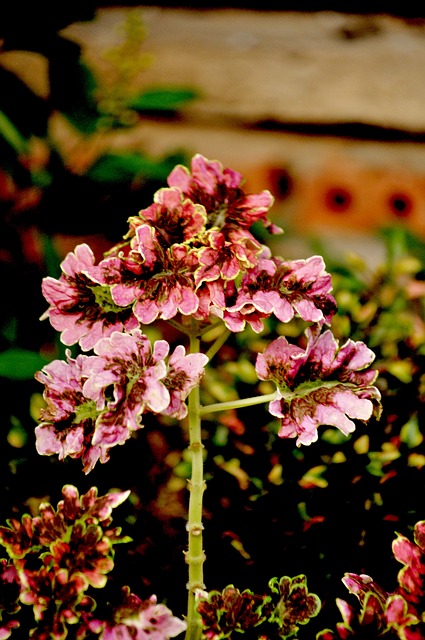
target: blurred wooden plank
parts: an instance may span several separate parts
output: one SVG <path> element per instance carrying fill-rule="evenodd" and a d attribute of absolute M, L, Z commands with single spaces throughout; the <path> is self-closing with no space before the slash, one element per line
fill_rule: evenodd
<path fill-rule="evenodd" d="M 153 64 L 139 75 L 137 82 L 139 87 L 154 85 L 190 85 L 200 90 L 201 98 L 185 110 L 187 118 L 246 125 L 272 121 L 279 123 L 361 123 L 404 130 L 410 132 L 425 132 L 425 20 L 405 20 L 389 15 L 355 15 L 326 11 L 310 13 L 258 11 L 230 9 L 173 9 L 161 7 L 143 6 L 137 8 L 105 8 L 98 11 L 95 21 L 71 25 L 63 33 L 82 44 L 87 58 L 102 76 L 107 77 L 109 67 L 102 55 L 111 47 L 120 42 L 122 22 L 127 11 L 139 11 L 148 31 L 144 46 L 145 51 L 153 54 Z"/>

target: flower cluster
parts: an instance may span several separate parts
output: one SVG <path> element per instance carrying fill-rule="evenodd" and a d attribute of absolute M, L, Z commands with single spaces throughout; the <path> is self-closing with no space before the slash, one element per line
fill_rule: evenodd
<path fill-rule="evenodd" d="M 147 412 L 158 413 L 183 418 L 187 412 L 185 401 L 191 389 L 199 383 L 208 357 L 200 353 L 186 355 L 184 347 L 179 344 L 166 362 L 170 346 L 163 340 L 158 340 L 152 345 L 148 338 L 137 328 L 128 333 L 114 332 L 96 343 L 93 355 L 81 354 L 73 359 L 68 351 L 66 361 L 55 360 L 47 365 L 44 370 L 36 374 L 36 379 L 45 384 L 44 396 L 47 407 L 41 411 L 41 423 L 36 428 L 36 444 L 38 453 L 46 455 L 58 454 L 60 459 L 67 457 L 82 458 L 83 466 L 86 473 L 92 470 L 97 461 L 106 462 L 109 458 L 110 447 L 122 444 L 141 426 L 142 415 Z"/>
<path fill-rule="evenodd" d="M 250 226 L 260 221 L 272 234 L 282 231 L 267 218 L 273 199 L 268 190 L 252 196 L 242 190 L 242 175 L 198 154 L 192 159 L 191 170 L 179 165 L 169 174 L 168 185 L 155 193 L 153 204 L 131 218 L 125 239 L 96 265 L 91 249 L 83 243 L 64 259 L 60 279 L 48 277 L 43 280 L 43 292 L 50 305 L 43 317 L 48 317 L 66 345 L 79 344 L 83 351 L 93 351 L 95 355 L 79 355 L 74 361 L 68 353 L 66 362 L 52 362 L 35 377 L 44 384 L 47 407 L 42 413 L 42 422 L 36 429 L 38 453 L 82 458 L 86 473 L 99 461 L 106 462 L 111 447 L 125 442 L 141 425 L 142 414 L 148 412 L 184 418 L 187 411 L 185 401 L 191 389 L 199 384 L 207 358 L 199 353 L 186 355 L 184 347 L 179 345 L 165 364 L 169 346 L 164 340 L 151 345 L 140 328 L 157 320 L 177 321 L 181 330 L 191 333 L 186 320 L 190 315 L 192 326 L 207 328 L 212 321 L 221 321 L 228 331 L 241 332 L 248 323 L 257 333 L 263 329 L 263 321 L 273 315 L 284 324 L 296 316 L 313 325 L 305 351 L 281 338 L 270 345 L 257 361 L 258 378 L 277 383 L 277 397 L 270 405 L 271 414 L 282 418 L 281 437 L 297 437 L 297 444 L 309 444 L 317 439 L 318 424 L 336 425 L 345 435 L 355 428 L 351 418 L 365 420 L 378 413 L 379 392 L 372 385 L 376 373 L 362 371 L 373 361 L 373 353 L 361 343 L 346 342 L 337 355 L 337 346 L 330 330 L 319 336 L 323 326 L 329 324 L 336 310 L 331 280 L 321 256 L 289 261 L 276 257 L 254 237 Z"/>
<path fill-rule="evenodd" d="M 39 516 L 24 515 L 21 520 L 10 519 L 7 527 L 0 527 L 0 543 L 8 553 L 9 561 L 2 560 L 0 566 L 0 582 L 1 588 L 0 615 L 4 612 L 11 619 L 4 622 L 0 619 L 0 638 L 8 638 L 13 629 L 21 627 L 16 617 L 21 605 L 32 606 L 35 627 L 27 630 L 28 636 L 42 640 L 63 640 L 68 634 L 68 625 L 79 623 L 78 638 L 85 638 L 87 633 L 99 635 L 100 640 L 145 639 L 149 633 L 158 640 L 165 640 L 181 632 L 187 625 L 181 620 L 173 617 L 167 608 L 156 603 L 156 596 L 143 602 L 125 586 L 123 601 L 115 607 L 110 620 L 101 620 L 93 614 L 97 603 L 89 592 L 90 588 L 98 589 L 105 586 L 108 574 L 114 567 L 114 545 L 131 540 L 121 534 L 121 528 L 111 526 L 113 509 L 125 501 L 130 492 L 117 492 L 98 497 L 95 486 L 80 497 L 77 488 L 68 484 L 62 489 L 63 499 L 58 503 L 56 511 L 49 503 L 40 504 Z"/>
<path fill-rule="evenodd" d="M 62 274 L 59 279 L 48 277 L 43 280 L 42 291 L 50 305 L 44 315 L 61 334 L 62 341 L 68 346 L 79 342 L 82 349 L 88 351 L 103 337 L 108 337 L 115 331 L 128 331 L 142 324 L 149 324 L 158 319 L 169 320 L 179 315 L 192 317 L 204 323 L 220 317 L 231 331 L 241 331 L 247 322 L 257 332 L 263 328 L 263 319 L 273 314 L 283 322 L 288 322 L 295 314 L 310 322 L 328 322 L 337 308 L 331 293 L 331 280 L 325 269 L 322 258 L 315 256 L 308 260 L 285 261 L 279 258 L 272 258 L 269 250 L 256 239 L 249 227 L 260 221 L 272 234 L 282 231 L 266 217 L 274 199 L 267 190 L 255 195 L 246 194 L 242 188 L 242 175 L 198 154 L 193 158 L 190 172 L 184 166 L 177 166 L 168 177 L 168 185 L 155 194 L 153 204 L 129 219 L 129 229 L 123 242 L 112 249 L 96 266 L 92 250 L 85 244 L 80 245 L 61 262 Z"/>
<path fill-rule="evenodd" d="M 276 398 L 268 405 L 271 414 L 282 419 L 279 435 L 286 438 L 297 437 L 297 445 L 308 445 L 318 440 L 317 427 L 321 425 L 334 425 L 346 436 L 356 428 L 352 418 L 366 421 L 374 414 L 379 416 L 380 409 L 378 388 L 372 385 L 377 376 L 377 371 L 367 369 L 374 359 L 374 354 L 364 343 L 348 340 L 341 348 L 329 329 L 322 334 L 308 328 L 306 348 L 291 344 L 282 336 L 270 343 L 263 353 L 258 355 L 256 365 L 257 374 L 261 380 L 272 380 L 277 386 Z"/>

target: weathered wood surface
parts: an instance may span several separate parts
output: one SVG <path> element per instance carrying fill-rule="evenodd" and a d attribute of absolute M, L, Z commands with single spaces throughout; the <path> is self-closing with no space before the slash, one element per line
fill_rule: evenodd
<path fill-rule="evenodd" d="M 154 55 L 153 65 L 139 75 L 140 85 L 192 85 L 201 92 L 201 98 L 186 110 L 188 117 L 217 122 L 222 121 L 248 124 L 271 120 L 281 123 L 337 123 L 354 122 L 425 133 L 425 21 L 408 21 L 388 15 L 356 15 L 331 12 L 303 13 L 225 9 L 215 10 L 174 9 L 146 6 L 140 8 L 148 32 L 143 48 Z M 100 9 L 94 22 L 71 25 L 65 32 L 82 43 L 89 61 L 101 72 L 108 73 L 107 66 L 102 59 L 102 53 L 122 38 L 120 27 L 125 9 Z"/>

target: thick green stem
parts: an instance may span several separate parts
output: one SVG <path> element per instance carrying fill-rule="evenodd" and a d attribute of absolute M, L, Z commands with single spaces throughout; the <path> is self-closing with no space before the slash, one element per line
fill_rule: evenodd
<path fill-rule="evenodd" d="M 200 394 L 198 385 L 189 393 L 188 404 L 189 436 L 190 440 L 189 449 L 191 453 L 192 473 L 188 485 L 190 493 L 187 528 L 188 532 L 188 549 L 186 553 L 186 561 L 188 565 L 188 603 L 186 640 L 199 640 L 201 633 L 201 627 L 199 615 L 196 610 L 196 589 L 206 589 L 203 580 L 203 565 L 205 558 L 203 547 L 203 526 L 202 522 L 203 498 L 205 487 L 203 468 L 203 447 L 201 439 Z M 190 353 L 199 353 L 200 341 L 193 326 L 190 342 Z"/>

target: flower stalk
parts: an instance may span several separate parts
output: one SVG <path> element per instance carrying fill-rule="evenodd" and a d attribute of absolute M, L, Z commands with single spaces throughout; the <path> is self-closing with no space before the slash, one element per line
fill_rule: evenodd
<path fill-rule="evenodd" d="M 200 394 L 199 385 L 192 389 L 188 397 L 189 446 L 192 466 L 191 477 L 188 482 L 189 494 L 189 503 L 187 527 L 188 535 L 188 548 L 185 557 L 188 567 L 188 600 L 186 640 L 199 640 L 201 633 L 201 624 L 200 617 L 196 610 L 196 591 L 200 589 L 205 590 L 203 579 L 203 566 L 205 558 L 203 547 L 203 526 L 202 522 L 203 504 L 203 494 L 206 487 L 203 469 L 203 446 L 201 438 Z M 197 324 L 194 320 L 192 324 L 192 332 L 190 336 L 190 353 L 199 353 L 200 347 L 200 340 L 197 334 Z"/>
<path fill-rule="evenodd" d="M 223 402 L 202 406 L 200 409 L 200 414 L 201 416 L 215 412 L 236 409 L 243 408 L 260 404 L 271 402 L 276 399 L 276 390 L 275 392 L 268 394 L 230 401 Z"/>

